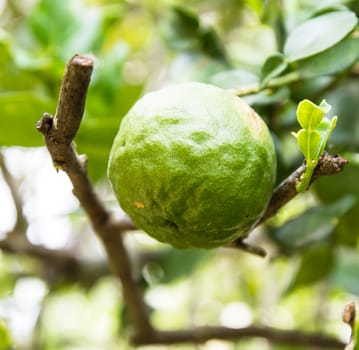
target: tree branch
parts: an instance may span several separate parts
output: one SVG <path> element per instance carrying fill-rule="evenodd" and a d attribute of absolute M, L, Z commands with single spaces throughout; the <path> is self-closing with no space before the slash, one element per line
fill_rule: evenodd
<path fill-rule="evenodd" d="M 224 327 L 196 327 L 189 329 L 178 331 L 158 331 L 151 337 L 139 338 L 134 337 L 132 341 L 134 345 L 160 344 L 165 345 L 184 343 L 202 343 L 211 339 L 232 340 L 240 340 L 244 338 L 264 338 L 274 343 L 281 344 L 294 344 L 297 346 L 315 346 L 324 349 L 339 349 L 343 350 L 345 344 L 334 338 L 322 334 L 316 333 L 303 332 L 295 330 L 281 330 L 269 327 L 262 327 L 250 326 L 244 328 L 236 329 Z"/>
<path fill-rule="evenodd" d="M 256 226 L 258 226 L 276 214 L 280 208 L 281 208 L 297 195 L 296 185 L 305 171 L 305 164 L 303 164 L 279 184 L 274 190 L 266 210 L 259 221 L 257 222 Z M 330 155 L 325 151 L 319 160 L 312 177 L 310 184 L 311 185 L 314 181 L 323 176 L 327 176 L 334 175 L 342 171 L 349 161 L 339 155 L 333 156 Z M 244 241 L 248 236 L 244 237 L 241 237 L 237 239 L 230 244 L 231 247 L 237 248 L 262 257 L 266 257 L 266 251 L 262 248 L 248 244 Z"/>
<path fill-rule="evenodd" d="M 72 281 L 80 284 L 85 287 L 90 287 L 102 276 L 103 276 L 109 272 L 107 265 L 101 262 L 91 262 L 82 260 L 65 250 L 55 250 L 32 244 L 25 239 L 14 239 L 13 236 L 9 236 L 6 240 L 0 240 L 0 249 L 5 252 L 12 254 L 20 254 L 31 257 L 41 262 L 41 268 L 36 268 L 37 274 L 40 278 L 44 279 L 51 287 L 56 287 L 57 284 L 66 281 Z"/>
<path fill-rule="evenodd" d="M 137 334 L 151 333 L 152 329 L 143 299 L 133 275 L 127 250 L 124 246 L 122 233 L 133 228 L 133 224 L 128 220 L 118 220 L 108 211 L 96 193 L 87 173 L 85 157 L 76 155 L 72 142 L 81 121 L 88 87 L 93 67 L 93 61 L 90 57 L 76 55 L 68 63 L 60 92 L 59 103 L 54 117 L 46 113 L 37 124 L 37 129 L 43 134 L 46 145 L 56 168 L 65 171 L 73 184 L 73 192 L 88 215 L 94 230 L 102 241 L 106 250 L 113 273 L 122 281 L 122 291 Z"/>
<path fill-rule="evenodd" d="M 277 186 L 273 192 L 268 206 L 258 225 L 275 215 L 281 207 L 282 207 L 297 195 L 296 186 L 302 175 L 305 171 L 305 164 L 303 164 Z M 334 175 L 343 170 L 348 161 L 344 158 L 338 155 L 334 156 L 331 156 L 325 151 L 319 160 L 312 177 L 311 183 L 322 176 L 327 176 Z"/>

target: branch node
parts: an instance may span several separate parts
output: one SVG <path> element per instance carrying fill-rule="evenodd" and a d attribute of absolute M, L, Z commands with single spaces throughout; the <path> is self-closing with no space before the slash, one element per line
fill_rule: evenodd
<path fill-rule="evenodd" d="M 343 309 L 342 319 L 344 323 L 348 324 L 351 330 L 351 334 L 350 336 L 349 343 L 345 348 L 344 350 L 353 350 L 354 348 L 355 343 L 356 339 L 356 329 L 355 331 L 356 325 L 355 326 L 356 320 L 356 306 L 355 302 L 351 302 L 347 304 L 346 303 L 344 310 Z"/>
<path fill-rule="evenodd" d="M 44 113 L 42 117 L 36 124 L 36 129 L 44 135 L 49 134 L 50 131 L 53 125 L 54 119 L 51 114 L 47 113 Z"/>
<path fill-rule="evenodd" d="M 314 173 L 313 180 L 321 176 L 327 176 L 334 175 L 344 170 L 344 168 L 349 162 L 347 159 L 339 155 L 330 156 L 327 152 L 324 152 L 320 159 L 316 168 L 315 167 Z"/>
<path fill-rule="evenodd" d="M 346 323 L 351 326 L 354 323 L 356 315 L 356 307 L 355 302 L 351 302 L 347 304 L 346 304 L 342 315 L 342 319 L 344 323 Z"/>

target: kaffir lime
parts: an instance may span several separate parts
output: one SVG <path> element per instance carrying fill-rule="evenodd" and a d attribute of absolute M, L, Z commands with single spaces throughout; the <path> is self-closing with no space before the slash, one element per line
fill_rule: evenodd
<path fill-rule="evenodd" d="M 200 83 L 190 82 L 172 86 L 145 95 L 138 101 L 123 119 L 111 150 L 109 162 L 109 176 L 115 193 L 123 209 L 138 227 L 160 241 L 168 243 L 178 248 L 210 248 L 223 245 L 247 234 L 261 217 L 271 195 L 275 179 L 276 161 L 272 138 L 263 120 L 242 100 L 230 92 L 211 85 Z"/>

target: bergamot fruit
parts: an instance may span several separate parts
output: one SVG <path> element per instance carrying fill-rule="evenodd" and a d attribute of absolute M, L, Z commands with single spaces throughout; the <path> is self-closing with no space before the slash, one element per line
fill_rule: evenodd
<path fill-rule="evenodd" d="M 160 241 L 168 243 L 178 248 L 210 248 L 223 245 L 247 234 L 260 218 L 266 207 L 272 192 L 275 179 L 276 161 L 272 138 L 263 120 L 242 100 L 230 92 L 208 84 L 189 82 L 176 85 L 146 94 L 133 107 L 123 119 L 110 153 L 108 173 L 115 193 L 123 210 L 127 213 L 138 227 Z"/>

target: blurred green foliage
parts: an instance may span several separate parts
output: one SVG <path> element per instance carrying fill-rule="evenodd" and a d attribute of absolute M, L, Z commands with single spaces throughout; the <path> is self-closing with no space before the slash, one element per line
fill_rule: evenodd
<path fill-rule="evenodd" d="M 339 323 L 341 310 L 348 298 L 359 300 L 359 90 L 358 77 L 359 71 L 358 0 L 296 0 L 280 1 L 239 0 L 210 1 L 190 0 L 183 3 L 166 0 L 127 1 L 121 0 L 33 0 L 7 0 L 0 3 L 0 145 L 5 152 L 18 146 L 29 148 L 43 146 L 42 136 L 34 129 L 43 112 L 55 113 L 60 84 L 66 62 L 76 53 L 89 53 L 97 59 L 88 95 L 85 115 L 76 139 L 77 151 L 87 154 L 90 175 L 98 184 L 99 191 L 108 199 L 108 188 L 104 184 L 109 150 L 122 118 L 140 95 L 165 84 L 188 80 L 202 81 L 238 91 L 265 119 L 275 139 L 278 158 L 278 183 L 303 161 L 295 140 L 289 133 L 300 129 L 294 116 L 298 102 L 305 98 L 319 104 L 325 98 L 339 119 L 326 147 L 330 153 L 342 152 L 351 162 L 339 175 L 319 179 L 309 192 L 300 195 L 286 206 L 257 235 L 273 259 L 268 261 L 226 249 L 211 251 L 178 251 L 135 234 L 130 239 L 138 278 L 145 293 L 153 322 L 160 328 L 184 327 L 195 324 L 231 324 L 236 319 L 242 327 L 241 317 L 227 317 L 240 300 L 254 322 L 278 327 L 323 330 L 342 335 Z M 44 273 L 44 264 L 34 259 L 0 252 L 0 317 L 13 315 L 15 311 L 3 311 L 7 298 L 19 296 L 21 277 L 36 276 L 48 289 L 42 298 L 27 345 L 16 339 L 20 350 L 30 344 L 41 349 L 116 348 L 126 349 L 130 325 L 120 297 L 111 277 L 100 278 L 91 283 L 82 283 L 86 276 L 78 276 L 78 282 Z M 79 246 L 95 255 L 91 240 L 81 232 L 89 232 L 84 228 L 82 211 L 69 213 L 74 234 L 72 249 L 78 254 Z M 220 342 L 221 349 L 258 349 L 295 350 L 295 346 L 275 346 L 257 339 L 238 343 Z M 165 348 L 194 349 L 190 344 Z M 23 180 L 20 173 L 18 186 L 25 187 Z M 202 349 L 214 349 L 209 343 Z M 0 332 L 8 329 L 0 324 Z"/>
<path fill-rule="evenodd" d="M 12 347 L 13 341 L 12 341 L 10 333 L 6 324 L 4 320 L 0 319 L 0 349 L 3 350 L 10 350 Z"/>
<path fill-rule="evenodd" d="M 89 4 L 82 0 L 74 2 L 68 0 L 55 2 L 50 0 L 38 2 L 25 13 L 13 13 L 14 9 L 10 6 L 4 9 L 5 16 L 0 41 L 1 68 L 0 73 L 0 97 L 2 109 L 1 121 L 2 129 L 0 144 L 4 146 L 16 145 L 29 147 L 42 145 L 42 140 L 34 129 L 35 123 L 45 111 L 55 113 L 56 104 L 64 66 L 71 56 L 77 53 L 88 53 L 94 55 L 98 61 L 91 85 L 84 121 L 77 138 L 80 152 L 86 153 L 90 159 L 90 171 L 95 178 L 103 177 L 106 172 L 106 164 L 109 150 L 121 118 L 138 97 L 141 92 L 145 76 L 136 76 L 136 63 L 141 66 L 141 62 L 132 61 L 139 51 L 123 38 L 123 31 L 129 31 L 130 27 L 124 28 L 123 23 L 126 13 L 124 9 L 125 3 L 121 2 Z M 145 44 L 151 34 L 151 27 L 148 31 L 144 28 L 136 40 Z M 142 18 L 148 15 L 142 12 Z M 96 134 L 95 138 L 88 136 Z M 131 61 L 135 66 L 130 67 Z M 142 25 L 147 25 L 143 20 Z"/>

